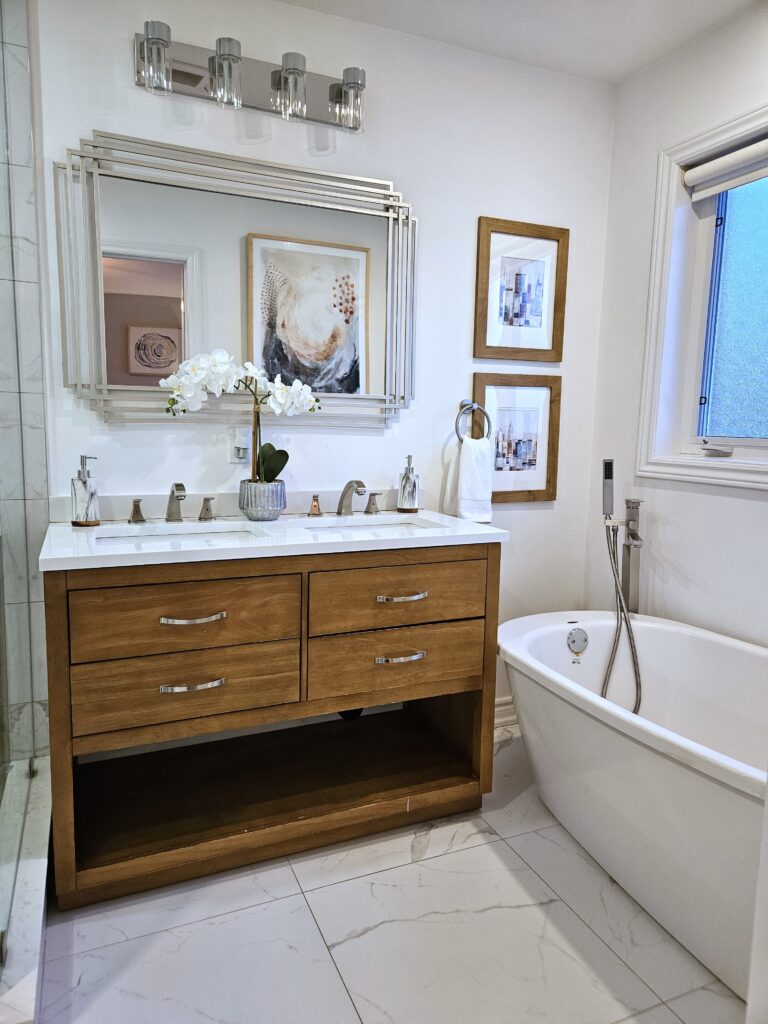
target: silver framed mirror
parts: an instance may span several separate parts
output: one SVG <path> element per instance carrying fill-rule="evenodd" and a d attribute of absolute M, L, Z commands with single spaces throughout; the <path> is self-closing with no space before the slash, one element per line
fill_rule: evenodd
<path fill-rule="evenodd" d="M 192 354 L 223 348 L 283 376 L 284 382 L 300 376 L 322 398 L 324 426 L 355 429 L 382 429 L 413 399 L 413 324 L 417 220 L 392 182 L 299 168 L 95 131 L 54 168 L 62 305 L 64 384 L 107 419 L 144 420 L 164 417 L 166 395 L 157 382 Z M 228 421 L 248 415 L 246 398 L 227 394 L 196 414 Z"/>

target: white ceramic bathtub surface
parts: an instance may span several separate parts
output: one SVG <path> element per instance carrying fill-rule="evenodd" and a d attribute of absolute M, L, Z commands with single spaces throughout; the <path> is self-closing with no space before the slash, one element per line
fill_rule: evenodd
<path fill-rule="evenodd" d="M 614 628 L 613 615 L 600 612 L 566 612 L 532 616 L 505 623 L 499 630 L 500 652 L 512 677 L 523 733 L 543 800 L 563 824 L 615 879 L 715 974 L 742 996 L 746 994 L 768 754 L 768 649 L 669 621 L 642 616 L 634 617 L 643 681 L 643 700 L 639 716 L 632 715 L 633 677 L 625 638 L 607 701 L 598 696 Z M 590 643 L 580 658 L 574 658 L 565 641 L 575 624 L 587 630 Z"/>

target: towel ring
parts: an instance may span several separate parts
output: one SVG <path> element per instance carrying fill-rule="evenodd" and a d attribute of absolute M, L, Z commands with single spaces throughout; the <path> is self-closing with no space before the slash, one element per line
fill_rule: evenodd
<path fill-rule="evenodd" d="M 478 404 L 469 400 L 463 400 L 460 404 L 460 409 L 455 422 L 455 431 L 460 443 L 463 443 L 463 436 L 460 432 L 460 425 L 462 416 L 478 411 L 483 415 L 487 424 L 487 431 L 486 438 L 490 438 L 492 431 L 492 422 L 488 413 L 485 408 Z"/>

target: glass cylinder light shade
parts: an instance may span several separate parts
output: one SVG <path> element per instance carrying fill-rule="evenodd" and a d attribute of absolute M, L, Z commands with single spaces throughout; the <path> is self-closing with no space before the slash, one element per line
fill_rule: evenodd
<path fill-rule="evenodd" d="M 364 124 L 364 94 L 366 86 L 366 73 L 361 67 L 348 67 L 343 70 L 342 124 L 349 130 L 359 132 L 363 130 Z"/>
<path fill-rule="evenodd" d="M 282 64 L 282 85 L 281 112 L 285 120 L 302 119 L 306 117 L 306 58 L 301 54 L 293 52 L 283 53 Z"/>
<path fill-rule="evenodd" d="M 228 37 L 221 37 L 216 40 L 215 73 L 213 87 L 216 100 L 218 105 L 223 108 L 239 109 L 242 105 L 241 76 L 241 45 L 238 40 Z"/>
<path fill-rule="evenodd" d="M 282 100 L 283 78 L 283 73 L 281 69 L 277 69 L 271 72 L 270 81 L 270 106 L 276 113 L 282 113 Z"/>
<path fill-rule="evenodd" d="M 171 45 L 171 30 L 167 24 L 159 21 L 146 21 L 144 27 L 144 41 L 143 45 L 144 67 L 144 86 L 151 93 L 168 93 L 172 92 L 171 61 L 170 51 Z"/>
<path fill-rule="evenodd" d="M 343 120 L 343 87 L 341 82 L 337 82 L 329 86 L 329 111 L 334 123 L 341 125 Z"/>

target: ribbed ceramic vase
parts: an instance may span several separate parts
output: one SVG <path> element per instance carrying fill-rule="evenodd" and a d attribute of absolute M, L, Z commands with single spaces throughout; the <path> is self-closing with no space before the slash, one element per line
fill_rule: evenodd
<path fill-rule="evenodd" d="M 286 506 L 286 497 L 285 484 L 281 479 L 269 483 L 256 481 L 244 480 L 240 482 L 239 507 L 247 518 L 252 521 L 271 521 L 277 519 Z"/>

